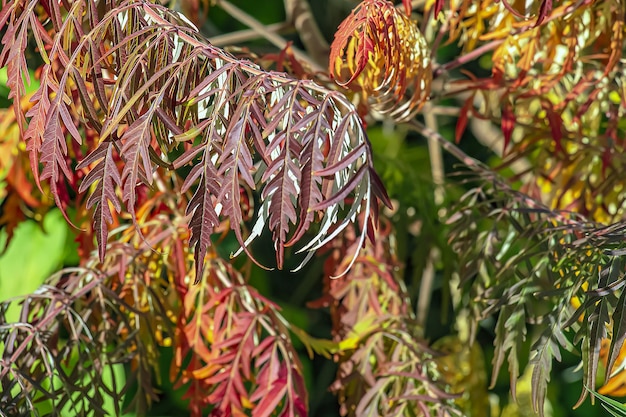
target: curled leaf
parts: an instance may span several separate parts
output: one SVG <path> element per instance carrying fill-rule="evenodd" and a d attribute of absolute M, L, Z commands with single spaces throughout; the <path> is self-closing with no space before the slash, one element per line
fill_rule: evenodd
<path fill-rule="evenodd" d="M 414 22 L 406 15 L 398 11 L 391 2 L 384 0 L 367 0 L 360 3 L 338 28 L 331 46 L 330 69 L 331 74 L 340 85 L 348 86 L 361 92 L 368 99 L 372 109 L 400 121 L 411 119 L 420 109 L 429 96 L 432 78 L 430 52 L 425 39 Z"/>

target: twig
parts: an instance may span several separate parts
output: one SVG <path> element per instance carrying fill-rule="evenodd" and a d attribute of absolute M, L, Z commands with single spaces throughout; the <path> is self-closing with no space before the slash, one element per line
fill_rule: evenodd
<path fill-rule="evenodd" d="M 429 128 L 420 122 L 415 120 L 411 120 L 407 124 L 410 128 L 426 138 L 432 138 L 437 141 L 441 147 L 460 161 L 467 167 L 473 171 L 482 173 L 487 172 L 493 172 L 485 164 L 474 158 L 468 155 L 459 148 L 450 142 L 437 132 Z M 494 172 L 493 175 L 497 175 Z"/>
<path fill-rule="evenodd" d="M 328 63 L 330 47 L 315 20 L 309 4 L 306 0 L 284 0 L 284 5 L 288 23 L 293 24 L 310 58 L 323 67 L 328 67 Z"/>
<path fill-rule="evenodd" d="M 245 29 L 238 31 L 219 35 L 209 38 L 212 45 L 220 47 L 236 44 L 261 38 L 264 36 L 252 29 Z M 278 33 L 289 28 L 292 28 L 292 24 L 285 22 L 271 24 L 266 26 L 267 30 L 274 33 Z"/>
<path fill-rule="evenodd" d="M 457 107 L 449 106 L 438 106 L 432 105 L 428 110 L 432 115 L 443 116 L 459 116 L 461 110 Z"/>
<path fill-rule="evenodd" d="M 563 211 L 558 212 L 551 209 L 541 202 L 523 193 L 513 190 L 508 182 L 482 162 L 468 155 L 437 132 L 430 129 L 420 122 L 412 120 L 406 124 L 410 128 L 426 138 L 432 137 L 437 140 L 441 147 L 460 161 L 468 169 L 482 175 L 485 180 L 490 182 L 495 186 L 515 194 L 519 197 L 520 203 L 525 204 L 527 208 L 547 212 L 553 213 L 554 219 L 566 224 L 576 224 L 579 222 L 571 220 L 571 212 Z"/>
<path fill-rule="evenodd" d="M 473 50 L 445 64 L 441 65 L 434 69 L 433 74 L 433 79 L 448 71 L 452 69 L 457 68 L 480 57 L 485 53 L 491 51 L 495 49 L 506 40 L 504 39 L 496 39 Z"/>
<path fill-rule="evenodd" d="M 440 207 L 443 203 L 445 198 L 445 190 L 443 186 L 445 177 L 443 158 L 440 146 L 435 138 L 427 137 L 428 147 L 431 165 L 431 171 L 432 177 L 435 187 L 434 195 L 436 207 Z M 437 120 L 434 113 L 430 109 L 430 102 L 424 107 L 424 117 L 426 125 L 430 130 L 437 131 L 438 129 Z"/>
<path fill-rule="evenodd" d="M 426 264 L 421 277 L 419 293 L 417 303 L 416 319 L 418 324 L 423 330 L 430 306 L 433 285 L 435 278 L 436 270 L 435 265 L 437 262 L 440 254 L 437 248 L 431 247 Z M 442 216 L 443 204 L 445 199 L 444 178 L 444 164 L 441 149 L 436 139 L 427 137 L 432 179 L 435 187 L 434 192 L 434 198 L 435 206 L 438 211 L 438 216 Z M 431 102 L 427 102 L 424 107 L 423 112 L 425 122 L 427 127 L 433 131 L 438 131 L 437 117 L 432 110 L 434 106 Z M 427 26 L 424 35 L 427 41 L 431 41 L 433 36 L 433 26 Z M 425 21 L 430 20 L 430 9 L 429 14 L 424 17 Z"/>
<path fill-rule="evenodd" d="M 225 0 L 220 0 L 216 3 L 233 17 L 250 28 L 258 33 L 264 38 L 281 50 L 287 47 L 288 43 L 285 39 L 273 32 L 268 30 L 266 26 L 247 13 Z M 314 72 L 325 72 L 326 70 L 297 48 L 292 47 L 294 55 L 297 59 L 309 65 Z"/>
<path fill-rule="evenodd" d="M 421 279 L 417 305 L 416 321 L 421 328 L 424 328 L 430 305 L 432 290 L 436 272 L 435 265 L 439 257 L 439 253 L 437 249 L 433 247 L 430 251 Z M 436 139 L 432 137 L 427 137 L 431 166 L 431 175 L 435 186 L 434 195 L 435 205 L 439 212 L 445 199 L 444 178 L 444 167 L 441 149 Z M 436 115 L 431 111 L 432 103 L 427 103 L 424 108 L 423 112 L 426 124 L 432 131 L 438 131 Z"/>

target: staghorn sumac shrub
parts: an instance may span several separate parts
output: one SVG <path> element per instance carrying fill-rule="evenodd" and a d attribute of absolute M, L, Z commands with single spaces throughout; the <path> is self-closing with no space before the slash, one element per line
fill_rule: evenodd
<path fill-rule="evenodd" d="M 7 69 L 3 100 L 14 108 L 0 110 L 0 241 L 7 251 L 0 259 L 0 284 L 19 280 L 2 266 L 27 250 L 19 228 L 25 223 L 43 225 L 49 213 L 60 211 L 75 238 L 53 274 L 32 293 L 2 295 L 0 306 L 0 415 L 148 415 L 167 387 L 193 416 L 319 416 L 318 376 L 310 359 L 330 364 L 337 376 L 322 385 L 337 396 L 336 411 L 343 416 L 469 416 L 486 411 L 470 405 L 489 402 L 481 347 L 493 345 L 490 374 L 493 388 L 506 361 L 509 373 L 507 392 L 542 415 L 559 403 L 547 388 L 560 375 L 553 365 L 566 351 L 582 353 L 582 405 L 589 390 L 612 396 L 624 394 L 624 222 L 623 157 L 625 96 L 623 59 L 626 6 L 621 0 L 520 2 L 473 0 L 419 2 L 379 0 L 355 2 L 334 34 L 322 34 L 317 25 L 321 5 L 303 0 L 267 1 L 267 7 L 284 8 L 286 21 L 277 25 L 260 23 L 251 4 L 246 11 L 227 0 L 164 2 L 140 0 L 3 0 L 0 16 L 0 64 Z M 301 318 L 329 314 L 326 332 Z M 226 18 L 252 28 L 218 33 Z M 271 266 L 296 272 L 284 276 Z"/>

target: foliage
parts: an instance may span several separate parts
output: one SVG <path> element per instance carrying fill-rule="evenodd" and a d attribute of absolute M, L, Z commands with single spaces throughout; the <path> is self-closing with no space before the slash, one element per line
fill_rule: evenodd
<path fill-rule="evenodd" d="M 485 111 L 480 112 L 482 117 L 502 118 L 502 129 L 504 137 L 505 165 L 521 158 L 531 159 L 533 169 L 526 182 L 527 193 L 535 198 L 548 193 L 552 207 L 578 212 L 603 222 L 612 222 L 621 219 L 620 191 L 622 159 L 623 126 L 618 123 L 624 112 L 623 70 L 620 58 L 623 47 L 624 25 L 624 2 L 563 2 L 557 7 L 537 17 L 538 23 L 528 20 L 519 22 L 504 5 L 491 4 L 483 8 L 459 10 L 459 15 L 450 22 L 451 38 L 462 37 L 468 50 L 474 49 L 478 39 L 489 40 L 488 46 L 495 48 L 491 58 L 493 62 L 491 77 L 461 83 L 472 93 L 466 104 L 467 108 L 476 94 L 485 96 Z M 540 13 L 544 13 L 548 6 L 541 6 Z M 497 97 L 488 92 L 498 89 Z M 468 26 L 477 21 L 477 28 Z"/>
<path fill-rule="evenodd" d="M 357 90 L 363 93 L 363 99 L 371 101 L 371 109 L 401 121 L 407 121 L 414 117 L 430 94 L 430 85 L 432 76 L 429 51 L 423 35 L 407 15 L 397 10 L 390 2 L 382 0 L 367 0 L 360 3 L 349 17 L 344 20 L 337 30 L 330 54 L 330 71 L 339 84 L 345 87 L 358 84 Z M 405 100 L 405 95 L 409 95 L 411 99 Z"/>
<path fill-rule="evenodd" d="M 404 415 L 420 412 L 424 415 L 457 415 L 449 402 L 454 396 L 446 392 L 433 357 L 434 353 L 418 337 L 414 317 L 405 289 L 395 276 L 394 267 L 397 263 L 390 254 L 388 233 L 392 230 L 389 225 L 379 233 L 376 245 L 359 252 L 360 245 L 353 230 L 348 230 L 343 239 L 335 242 L 330 255 L 325 262 L 326 277 L 335 276 L 344 269 L 354 253 L 360 253 L 349 272 L 337 279 L 327 278 L 325 284 L 327 288 L 326 294 L 312 305 L 330 307 L 333 318 L 333 339 L 343 347 L 336 381 L 331 386 L 331 390 L 338 393 L 342 415 L 357 416 Z"/>
<path fill-rule="evenodd" d="M 190 400 L 190 409 L 194 415 L 201 415 L 206 405 L 213 405 L 212 415 L 245 415 L 246 408 L 254 410 L 254 415 L 268 416 L 278 411 L 279 415 L 303 416 L 307 414 L 307 394 L 298 357 L 290 342 L 288 330 L 278 311 L 278 307 L 244 283 L 242 277 L 218 258 L 200 282 L 182 292 L 182 305 L 176 333 L 175 361 L 172 365 L 172 375 L 180 374 L 177 384 L 189 386 L 186 395 Z"/>
<path fill-rule="evenodd" d="M 0 240 L 9 256 L 25 248 L 21 225 L 38 223 L 50 230 L 57 207 L 77 237 L 69 249 L 49 253 L 52 263 L 65 263 L 35 291 L 0 302 L 0 415 L 146 415 L 161 397 L 161 389 L 172 383 L 172 392 L 194 416 L 311 416 L 315 375 L 306 373 L 311 360 L 331 360 L 336 366 L 336 377 L 323 386 L 337 396 L 340 416 L 452 416 L 477 415 L 466 393 L 481 392 L 484 368 L 470 363 L 467 367 L 482 375 L 462 377 L 464 363 L 458 363 L 458 375 L 431 345 L 429 340 L 449 334 L 432 345 L 474 362 L 481 351 L 470 344 L 493 344 L 491 388 L 498 386 L 502 367 L 507 363 L 509 387 L 514 400 L 520 375 L 530 375 L 530 402 L 535 413 L 544 415 L 559 362 L 580 351 L 584 388 L 576 407 L 584 404 L 589 389 L 618 416 L 622 407 L 602 395 L 623 395 L 625 385 L 623 120 L 626 109 L 623 66 L 625 3 L 622 0 L 542 1 L 437 0 L 394 4 L 389 0 L 356 1 L 334 34 L 319 32 L 312 2 L 287 0 L 283 2 L 288 26 L 264 24 L 229 1 L 150 2 L 145 0 L 4 0 L 0 11 L 0 65 L 6 67 L 6 97 L 14 110 L 0 110 Z M 250 31 L 216 34 L 221 21 L 245 24 L 267 42 L 248 42 Z M 292 308 L 308 317 L 321 311 L 329 313 L 329 331 L 319 331 L 294 314 Z M 273 256 L 278 269 L 289 268 L 299 273 L 288 278 L 267 266 Z M 305 289 L 289 293 L 294 280 Z M 294 28 L 293 39 L 285 39 L 287 26 Z M 245 42 L 235 49 L 215 45 Z M 441 148 L 458 162 L 442 158 Z M 470 379 L 475 387 L 455 384 Z"/>
<path fill-rule="evenodd" d="M 593 395 L 599 399 L 602 403 L 602 405 L 612 416 L 617 417 L 621 416 L 626 415 L 626 407 L 622 404 L 612 399 L 595 392 L 592 392 Z"/>

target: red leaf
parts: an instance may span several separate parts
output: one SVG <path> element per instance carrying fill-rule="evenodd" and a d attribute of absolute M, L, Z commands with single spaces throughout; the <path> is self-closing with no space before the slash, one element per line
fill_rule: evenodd
<path fill-rule="evenodd" d="M 474 96 L 472 94 L 466 101 L 460 111 L 460 113 L 455 130 L 455 142 L 458 144 L 460 141 L 467 126 L 469 114 L 470 110 L 472 109 Z"/>
<path fill-rule="evenodd" d="M 6 85 L 10 88 L 8 98 L 13 100 L 13 105 L 17 123 L 21 134 L 24 128 L 25 118 L 20 105 L 20 101 L 25 93 L 24 77 L 30 85 L 30 78 L 25 57 L 25 53 L 29 31 L 26 23 L 18 23 L 18 27 L 14 26 L 13 21 L 10 21 L 6 33 L 2 39 L 3 48 L 0 58 L 0 66 L 7 66 L 7 78 Z"/>
<path fill-rule="evenodd" d="M 86 191 L 92 184 L 96 183 L 95 189 L 88 199 L 86 207 L 89 209 L 95 205 L 94 222 L 94 228 L 98 245 L 100 261 L 103 262 L 106 250 L 109 224 L 113 223 L 113 218 L 109 203 L 110 203 L 118 214 L 121 210 L 121 206 L 118 198 L 116 194 L 116 188 L 121 187 L 121 178 L 113 157 L 114 142 L 109 141 L 101 143 L 99 147 L 86 157 L 76 168 L 81 169 L 89 165 L 94 162 L 99 161 L 95 167 L 91 170 L 83 180 L 79 188 L 79 193 Z"/>
<path fill-rule="evenodd" d="M 285 246 L 290 246 L 302 237 L 308 228 L 314 217 L 314 212 L 308 208 L 320 202 L 323 198 L 322 194 L 319 188 L 322 178 L 314 174 L 314 171 L 321 169 L 324 157 L 321 151 L 320 147 L 316 146 L 315 140 L 310 140 L 308 144 L 303 149 L 300 155 L 301 160 L 306 161 L 301 171 L 301 193 L 299 199 L 300 212 L 298 225 L 292 237 L 289 242 L 285 243 Z M 320 126 L 317 126 L 315 131 L 306 133 L 312 135 L 313 139 L 319 137 L 319 132 Z"/>
<path fill-rule="evenodd" d="M 137 222 L 135 210 L 136 196 L 136 190 L 139 180 L 148 184 L 152 184 L 152 166 L 149 155 L 149 145 L 152 137 L 151 132 L 151 113 L 145 113 L 136 120 L 127 128 L 122 137 L 123 144 L 120 154 L 124 162 L 124 167 L 122 173 L 121 179 L 123 186 L 123 199 L 134 223 L 137 226 Z"/>
<path fill-rule="evenodd" d="M 511 140 L 512 134 L 515 124 L 515 114 L 513 110 L 512 106 L 508 101 L 503 105 L 502 112 L 502 116 L 501 129 L 504 137 L 503 154 L 506 154 L 506 151 Z"/>
<path fill-rule="evenodd" d="M 554 150 L 557 152 L 563 151 L 562 145 L 563 131 L 563 122 L 560 114 L 554 111 L 554 109 L 550 103 L 544 103 L 543 108 L 546 114 L 551 131 L 553 140 L 554 140 L 556 149 Z"/>
<path fill-rule="evenodd" d="M 540 6 L 537 20 L 534 26 L 535 27 L 539 26 L 545 19 L 547 16 L 552 10 L 553 5 L 553 1 L 551 0 L 543 0 Z"/>
<path fill-rule="evenodd" d="M 356 172 L 352 178 L 339 190 L 331 197 L 317 204 L 310 209 L 315 210 L 323 210 L 333 205 L 341 203 L 352 191 L 356 188 L 363 178 L 366 172 L 368 172 L 366 165 L 362 165 Z"/>
<path fill-rule="evenodd" d="M 287 390 L 287 386 L 285 385 L 284 381 L 274 381 L 275 385 L 273 386 L 272 390 L 265 395 L 255 409 L 254 412 L 255 417 L 269 417 L 275 410 L 278 405 L 284 397 Z"/>
<path fill-rule="evenodd" d="M 434 8 L 434 17 L 436 18 L 439 14 L 443 8 L 444 4 L 444 0 L 436 0 Z"/>
<path fill-rule="evenodd" d="M 402 0 L 402 2 L 404 6 L 405 12 L 407 16 L 410 16 L 412 12 L 412 1 L 410 0 Z"/>
<path fill-rule="evenodd" d="M 352 69 L 352 76 L 346 81 L 337 79 L 338 85 L 347 86 L 357 78 L 365 68 L 369 59 L 369 54 L 374 52 L 375 45 L 365 28 L 373 24 L 371 16 L 369 16 L 369 9 L 375 6 L 376 0 L 365 0 L 354 10 L 351 15 L 342 22 L 335 33 L 334 38 L 331 48 L 329 63 L 329 72 L 333 78 L 340 78 L 340 74 L 335 74 L 335 66 L 338 60 L 342 60 L 344 53 L 347 49 L 352 37 L 358 32 L 356 36 L 358 36 L 357 49 L 355 53 L 356 68 Z"/>
<path fill-rule="evenodd" d="M 40 87 L 31 98 L 31 102 L 35 103 L 33 107 L 26 113 L 26 117 L 32 118 L 24 135 L 24 139 L 26 142 L 26 150 L 29 151 L 30 166 L 33 173 L 36 184 L 41 191 L 41 186 L 39 172 L 39 156 L 44 138 L 44 134 L 47 123 L 47 118 L 50 106 L 48 94 L 47 78 L 49 73 L 49 67 L 46 66 L 42 72 L 41 83 Z"/>

